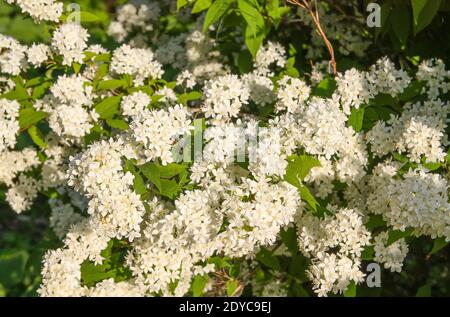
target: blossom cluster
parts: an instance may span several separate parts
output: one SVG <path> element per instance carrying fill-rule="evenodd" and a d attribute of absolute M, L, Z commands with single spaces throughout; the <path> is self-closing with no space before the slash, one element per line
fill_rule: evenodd
<path fill-rule="evenodd" d="M 58 23 L 49 45 L 36 43 L 28 47 L 8 36 L 0 35 L 0 73 L 15 77 L 13 82 L 1 87 L 0 106 L 0 184 L 6 187 L 6 200 L 17 214 L 29 210 L 38 194 L 49 197 L 50 225 L 62 244 L 44 255 L 40 296 L 183 296 L 192 292 L 192 284 L 197 276 L 215 276 L 218 270 L 214 257 L 243 261 L 243 284 L 256 284 L 251 273 L 262 252 L 282 242 L 281 233 L 294 227 L 296 246 L 308 264 L 305 270 L 316 295 L 341 294 L 351 285 L 364 282 L 363 252 L 373 247 L 373 260 L 394 272 L 400 272 L 409 249 L 406 237 L 388 244 L 393 230 L 450 241 L 450 225 L 448 136 L 450 73 L 440 59 L 423 60 L 415 74 L 399 68 L 386 56 L 364 71 L 351 68 L 332 78 L 317 71 L 311 79 L 288 71 L 287 49 L 281 44 L 269 40 L 259 49 L 248 72 L 238 75 L 218 47 L 218 42 L 195 24 L 184 33 L 171 36 L 154 33 L 161 10 L 168 10 L 172 1 L 145 1 L 122 5 L 107 32 L 118 42 L 116 48 L 109 50 L 99 45 L 88 45 L 89 32 L 77 23 Z M 55 1 L 14 1 L 36 21 L 59 21 L 61 6 Z M 115 260 L 114 277 L 88 282 L 84 273 L 85 268 L 110 265 L 113 251 Z M 255 293 L 263 295 L 287 295 L 282 273 L 274 272 L 274 279 L 264 287 L 254 286 Z M 43 71 L 50 62 L 56 73 L 35 80 L 23 75 L 30 69 Z M 317 93 L 317 82 L 335 81 L 336 88 L 325 96 Z M 386 224 L 382 231 L 371 231 L 369 224 L 372 217 L 380 217 Z M 388 116 L 368 120 L 368 113 L 388 110 Z M 23 146 L 18 139 L 26 131 L 34 143 Z M 349 41 L 357 36 L 354 28 L 343 33 Z M 160 45 L 150 45 L 143 35 L 154 37 Z M 343 46 L 343 53 L 359 51 L 359 47 Z M 367 114 L 358 122 L 362 110 Z M 415 96 L 407 96 L 417 87 Z"/>

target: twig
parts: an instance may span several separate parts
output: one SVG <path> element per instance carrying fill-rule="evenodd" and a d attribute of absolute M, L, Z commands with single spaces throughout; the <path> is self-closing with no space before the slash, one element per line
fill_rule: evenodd
<path fill-rule="evenodd" d="M 314 10 L 310 0 L 287 0 L 287 2 L 295 5 L 307 10 L 313 21 L 315 25 L 318 32 L 324 41 L 326 45 L 330 55 L 330 63 L 334 76 L 337 73 L 336 68 L 336 63 L 334 54 L 334 50 L 331 44 L 321 26 L 316 1 L 314 0 L 315 5 L 314 6 Z"/>

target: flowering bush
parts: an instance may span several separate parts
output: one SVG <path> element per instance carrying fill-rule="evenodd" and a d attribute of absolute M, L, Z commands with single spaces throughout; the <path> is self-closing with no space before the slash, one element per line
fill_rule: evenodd
<path fill-rule="evenodd" d="M 36 292 L 41 296 L 240 296 L 282 296 L 370 294 L 367 265 L 377 263 L 387 272 L 402 272 L 410 256 L 425 259 L 423 252 L 413 253 L 411 247 L 432 248 L 426 258 L 443 251 L 450 238 L 449 162 L 450 71 L 446 69 L 444 58 L 406 49 L 413 36 L 396 26 L 399 11 L 406 9 L 392 1 L 385 1 L 381 11 L 391 13 L 381 29 L 373 33 L 365 24 L 365 10 L 349 2 L 341 5 L 306 1 L 201 0 L 147 1 L 113 4 L 111 22 L 102 7 L 87 9 L 51 0 L 8 1 L 49 31 L 49 38 L 26 45 L 9 35 L 0 33 L 0 182 L 4 200 L 17 215 L 7 223 L 26 222 L 39 232 L 36 260 L 28 260 L 29 254 L 17 247 L 0 250 L 0 266 L 14 264 L 28 282 L 16 281 L 0 276 L 0 291 L 15 293 L 6 288 L 29 282 L 25 294 Z M 428 1 L 421 16 L 413 0 L 412 7 L 403 12 L 417 35 L 439 15 L 442 25 L 449 22 Z M 420 283 L 422 295 L 435 283 L 431 274 Z M 7 230 L 2 241 L 9 247 L 14 240 L 14 230 Z M 375 47 L 383 52 L 373 53 Z"/>

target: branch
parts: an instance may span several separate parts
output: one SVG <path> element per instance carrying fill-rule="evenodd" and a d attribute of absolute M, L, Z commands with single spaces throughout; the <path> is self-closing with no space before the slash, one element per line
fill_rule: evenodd
<path fill-rule="evenodd" d="M 336 63 L 334 54 L 334 50 L 331 44 L 321 26 L 317 6 L 317 4 L 314 5 L 314 10 L 310 0 L 287 0 L 287 2 L 300 7 L 303 9 L 307 10 L 313 21 L 319 34 L 324 41 L 326 45 L 330 55 L 330 64 L 332 68 L 334 76 L 337 73 L 336 68 Z"/>

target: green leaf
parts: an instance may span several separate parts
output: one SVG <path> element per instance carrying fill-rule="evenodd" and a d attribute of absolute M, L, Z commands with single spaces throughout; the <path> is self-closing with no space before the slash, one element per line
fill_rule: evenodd
<path fill-rule="evenodd" d="M 102 21 L 102 19 L 96 15 L 87 11 L 80 11 L 80 22 L 84 22 L 86 23 L 91 22 L 95 22 Z"/>
<path fill-rule="evenodd" d="M 281 266 L 279 261 L 277 257 L 273 255 L 273 253 L 265 248 L 261 248 L 261 250 L 256 256 L 256 260 L 260 262 L 265 265 L 265 266 L 274 270 L 279 271 L 281 270 Z"/>
<path fill-rule="evenodd" d="M 239 286 L 239 284 L 237 280 L 231 279 L 233 280 L 228 280 L 226 284 L 227 296 L 230 297 L 234 295 L 236 291 Z"/>
<path fill-rule="evenodd" d="M 127 84 L 123 79 L 110 79 L 112 80 L 107 80 L 101 81 L 98 83 L 97 88 L 99 90 L 112 90 L 123 87 Z"/>
<path fill-rule="evenodd" d="M 110 127 L 118 129 L 124 131 L 126 131 L 129 127 L 128 123 L 125 120 L 121 119 L 106 119 L 106 122 Z"/>
<path fill-rule="evenodd" d="M 447 243 L 444 237 L 439 237 L 435 239 L 434 238 L 434 243 L 432 248 L 428 255 L 431 255 L 436 253 L 442 249 L 447 246 L 448 242 Z"/>
<path fill-rule="evenodd" d="M 41 111 L 35 111 L 34 108 L 24 108 L 26 109 L 21 109 L 19 112 L 19 125 L 21 130 L 24 130 L 35 124 L 48 116 L 48 113 Z"/>
<path fill-rule="evenodd" d="M 284 178 L 288 182 L 298 188 L 302 186 L 301 182 L 307 175 L 312 168 L 321 166 L 319 160 L 312 156 L 308 155 L 300 155 L 298 156 L 294 156 L 289 159 L 289 161 Z"/>
<path fill-rule="evenodd" d="M 238 7 L 240 12 L 245 20 L 247 24 L 248 31 L 252 33 L 253 37 L 255 37 L 264 30 L 265 25 L 263 16 L 261 14 L 251 1 L 247 0 L 238 0 Z"/>
<path fill-rule="evenodd" d="M 232 2 L 232 0 L 215 0 L 209 8 L 205 17 L 204 23 L 203 26 L 203 32 L 206 33 L 211 25 L 218 21 L 228 10 Z"/>
<path fill-rule="evenodd" d="M 186 6 L 188 4 L 188 0 L 177 0 L 177 9 L 178 11 L 182 8 Z"/>
<path fill-rule="evenodd" d="M 368 246 L 366 247 L 365 247 L 361 254 L 361 259 L 364 260 L 369 261 L 373 259 L 375 251 L 373 246 Z"/>
<path fill-rule="evenodd" d="M 29 255 L 26 251 L 17 249 L 0 249 L 0 283 L 8 288 L 12 287 L 22 282 L 24 276 L 25 270 L 25 266 L 29 257 Z"/>
<path fill-rule="evenodd" d="M 348 119 L 348 123 L 356 132 L 360 132 L 362 128 L 364 119 L 365 108 L 361 107 L 359 109 L 353 108 L 351 109 L 351 113 Z"/>
<path fill-rule="evenodd" d="M 401 101 L 408 101 L 410 100 L 421 93 L 422 89 L 424 86 L 424 82 L 414 81 L 403 91 L 403 93 L 398 96 L 398 99 Z"/>
<path fill-rule="evenodd" d="M 166 165 L 157 165 L 158 168 L 160 173 L 160 177 L 163 178 L 171 178 L 181 173 L 187 169 L 187 166 L 181 164 L 175 163 L 170 163 Z"/>
<path fill-rule="evenodd" d="M 34 125 L 30 127 L 27 131 L 34 143 L 37 145 L 41 148 L 45 148 L 47 145 L 45 141 L 45 139 L 41 132 L 37 126 Z"/>
<path fill-rule="evenodd" d="M 253 60 L 252 56 L 249 52 L 249 51 L 244 50 L 239 53 L 237 58 L 238 66 L 240 73 L 242 74 L 251 72 L 251 71 L 253 67 Z"/>
<path fill-rule="evenodd" d="M 140 195 L 141 195 L 147 192 L 147 187 L 146 189 L 145 183 L 143 179 L 139 173 L 133 173 L 134 177 L 133 184 L 133 188 L 136 193 Z"/>
<path fill-rule="evenodd" d="M 161 179 L 160 181 L 161 187 L 160 191 L 161 195 L 165 196 L 171 199 L 175 199 L 177 195 L 181 192 L 181 188 L 179 184 L 175 181 L 173 180 Z"/>
<path fill-rule="evenodd" d="M 431 297 L 431 285 L 429 282 L 419 288 L 415 296 L 418 297 Z"/>
<path fill-rule="evenodd" d="M 121 98 L 121 95 L 117 96 L 108 97 L 99 102 L 95 107 L 96 112 L 100 115 L 100 118 L 105 119 L 107 119 L 113 117 L 118 111 Z"/>
<path fill-rule="evenodd" d="M 391 13 L 390 20 L 393 31 L 395 35 L 399 41 L 402 45 L 406 44 L 408 38 L 410 33 L 411 25 L 411 21 L 408 7 L 406 6 L 406 2 L 398 1 L 396 5 Z"/>
<path fill-rule="evenodd" d="M 296 227 L 289 227 L 289 228 L 281 230 L 280 235 L 281 239 L 290 252 L 294 255 L 298 253 L 299 251 L 298 245 L 297 242 L 297 234 L 295 228 Z"/>
<path fill-rule="evenodd" d="M 408 228 L 404 231 L 396 230 L 389 230 L 388 236 L 388 240 L 386 244 L 387 247 L 400 239 L 405 238 L 410 236 L 414 230 L 413 228 Z"/>
<path fill-rule="evenodd" d="M 313 90 L 313 95 L 326 98 L 330 98 L 337 87 L 336 82 L 333 78 L 324 78 Z"/>
<path fill-rule="evenodd" d="M 413 10 L 414 22 L 413 27 L 414 25 L 414 36 L 428 26 L 432 21 L 436 15 L 439 9 L 441 4 L 441 0 L 411 0 Z"/>
<path fill-rule="evenodd" d="M 203 295 L 203 291 L 208 281 L 208 277 L 207 275 L 203 276 L 201 275 L 197 275 L 194 279 L 192 286 L 193 296 L 196 297 Z"/>
<path fill-rule="evenodd" d="M 160 172 L 157 166 L 153 163 L 147 163 L 139 167 L 139 168 L 147 179 L 149 179 L 157 188 L 161 193 L 161 179 Z"/>
<path fill-rule="evenodd" d="M 373 229 L 386 226 L 386 222 L 383 219 L 381 215 L 371 215 L 369 216 L 369 220 L 365 225 L 365 226 L 368 230 L 373 231 Z"/>
<path fill-rule="evenodd" d="M 264 39 L 264 34 L 263 32 L 259 32 L 255 34 L 249 25 L 248 24 L 245 30 L 245 42 L 248 49 L 254 58 L 255 58 L 260 47 Z"/>
<path fill-rule="evenodd" d="M 301 198 L 308 203 L 309 206 L 315 211 L 317 211 L 317 207 L 319 204 L 310 191 L 306 186 L 300 186 L 298 189 L 300 193 Z"/>
<path fill-rule="evenodd" d="M 197 0 L 195 3 L 191 12 L 193 14 L 201 12 L 207 9 L 211 6 L 212 0 Z"/>
<path fill-rule="evenodd" d="M 356 297 L 356 286 L 355 282 L 352 281 L 345 291 L 344 292 L 344 297 Z"/>

